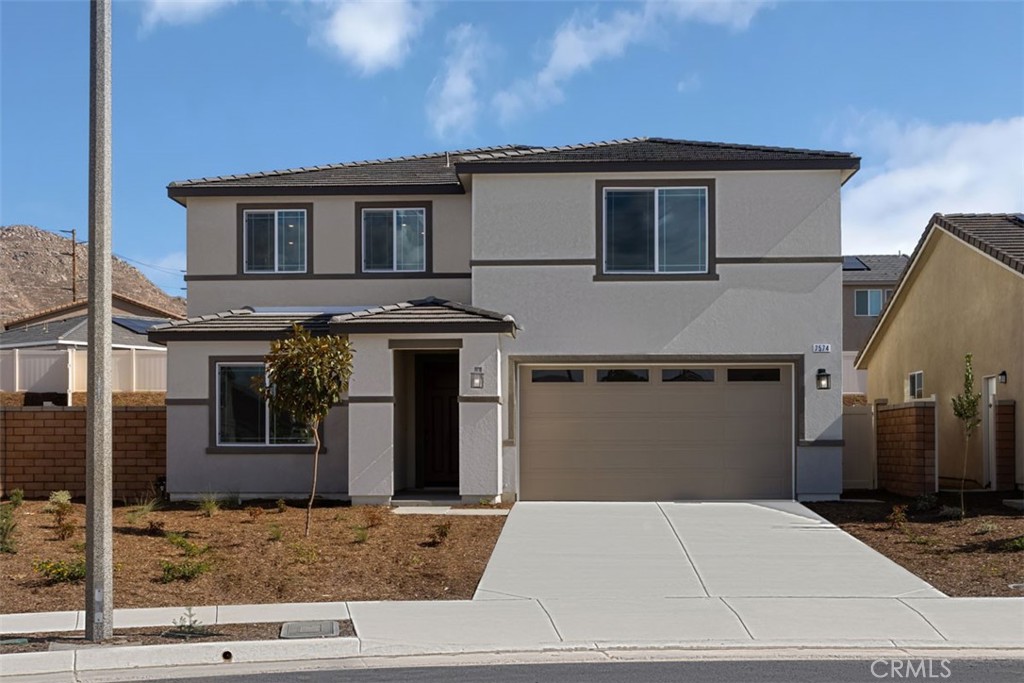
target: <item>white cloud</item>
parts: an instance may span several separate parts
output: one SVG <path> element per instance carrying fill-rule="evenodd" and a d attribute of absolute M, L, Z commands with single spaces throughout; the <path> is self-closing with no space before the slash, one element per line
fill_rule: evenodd
<path fill-rule="evenodd" d="M 149 30 L 162 23 L 172 25 L 195 23 L 202 21 L 222 7 L 236 3 L 238 0 L 146 0 L 143 10 L 142 25 L 143 32 Z"/>
<path fill-rule="evenodd" d="M 701 87 L 702 83 L 700 76 L 696 73 L 689 73 L 681 78 L 677 83 L 676 89 L 680 93 L 687 93 L 696 91 Z"/>
<path fill-rule="evenodd" d="M 428 13 L 423 5 L 405 0 L 351 1 L 347 0 L 335 4 L 329 16 L 320 29 L 320 38 L 341 57 L 351 63 L 365 75 L 370 75 L 385 69 L 398 67 L 408 54 L 414 39 L 421 31 Z"/>
<path fill-rule="evenodd" d="M 535 75 L 517 81 L 494 96 L 493 103 L 503 121 L 508 122 L 531 110 L 537 110 L 558 102 L 564 98 L 564 85 L 575 75 L 588 69 L 598 62 L 621 57 L 631 45 L 648 40 L 667 22 L 700 22 L 740 30 L 745 29 L 758 11 L 768 4 L 763 0 L 649 0 L 635 9 L 618 11 L 608 18 L 600 18 L 591 13 L 575 12 L 555 33 L 551 40 L 547 61 Z"/>
<path fill-rule="evenodd" d="M 932 213 L 992 212 L 1021 212 L 1024 208 L 1024 117 L 978 122 L 940 125 L 918 122 L 901 123 L 878 115 L 869 115 L 856 124 L 844 138 L 843 145 L 863 157 L 862 169 L 843 192 L 843 253 L 911 253 Z"/>
<path fill-rule="evenodd" d="M 444 65 L 443 74 L 439 74 L 429 86 L 426 108 L 427 116 L 435 135 L 440 138 L 449 138 L 453 133 L 471 131 L 479 113 L 478 80 L 483 71 L 487 55 L 486 43 L 483 35 L 473 25 L 463 24 L 449 32 L 446 39 L 449 49 Z"/>

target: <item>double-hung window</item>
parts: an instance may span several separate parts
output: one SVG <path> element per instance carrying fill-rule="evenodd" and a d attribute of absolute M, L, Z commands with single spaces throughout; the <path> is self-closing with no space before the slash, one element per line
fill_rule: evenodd
<path fill-rule="evenodd" d="M 601 185 L 603 213 L 603 272 L 607 274 L 709 274 L 709 242 L 713 228 L 710 224 L 710 185 L 653 186 L 649 187 L 627 185 L 619 187 L 610 183 Z"/>
<path fill-rule="evenodd" d="M 361 209 L 361 259 L 362 271 L 368 273 L 424 272 L 427 268 L 427 209 L 423 207 L 376 207 Z"/>
<path fill-rule="evenodd" d="M 287 445 L 309 445 L 313 443 L 312 434 L 305 425 L 295 422 L 288 413 L 272 410 L 266 400 L 262 398 L 253 386 L 253 382 L 265 377 L 265 366 L 261 363 L 227 362 L 216 364 L 216 407 L 217 411 L 216 422 L 217 436 L 216 445 L 234 446 L 239 445 L 262 446 Z"/>
<path fill-rule="evenodd" d="M 880 313 L 883 307 L 883 291 L 880 289 L 862 289 L 860 290 L 855 290 L 855 316 L 862 317 L 877 317 Z"/>
<path fill-rule="evenodd" d="M 924 374 L 922 370 L 909 373 L 908 378 L 908 395 L 909 399 L 920 399 L 924 398 L 923 376 Z"/>
<path fill-rule="evenodd" d="M 307 214 L 305 209 L 253 209 L 243 211 L 244 273 L 302 273 L 306 272 L 307 240 Z"/>

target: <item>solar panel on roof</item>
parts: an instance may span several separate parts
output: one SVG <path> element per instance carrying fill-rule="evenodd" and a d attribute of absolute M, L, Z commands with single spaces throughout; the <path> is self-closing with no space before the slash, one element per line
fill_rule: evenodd
<path fill-rule="evenodd" d="M 154 326 L 165 322 L 167 320 L 159 319 L 124 317 L 112 317 L 112 321 L 120 326 L 125 328 L 137 334 L 145 334 Z"/>
<path fill-rule="evenodd" d="M 864 271 L 869 269 L 857 256 L 843 256 L 843 271 Z"/>

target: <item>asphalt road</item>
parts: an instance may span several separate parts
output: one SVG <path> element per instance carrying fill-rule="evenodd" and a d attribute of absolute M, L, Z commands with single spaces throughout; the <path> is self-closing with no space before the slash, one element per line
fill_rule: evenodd
<path fill-rule="evenodd" d="M 899 660 L 713 661 L 545 664 L 404 668 L 324 670 L 194 678 L 165 679 L 165 683 L 349 683 L 474 683 L 478 681 L 499 681 L 503 683 L 539 683 L 549 681 L 568 683 L 874 683 L 880 681 L 926 681 L 986 683 L 1020 683 L 1024 678 L 1024 660 L 951 660 L 914 658 Z"/>

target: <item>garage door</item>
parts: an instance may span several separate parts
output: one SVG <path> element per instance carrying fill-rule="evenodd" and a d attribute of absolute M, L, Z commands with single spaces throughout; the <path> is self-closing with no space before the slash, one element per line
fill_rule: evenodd
<path fill-rule="evenodd" d="M 792 498 L 793 408 L 791 368 L 787 366 L 525 366 L 520 369 L 520 498 L 526 500 L 644 501 L 649 500 Z"/>

